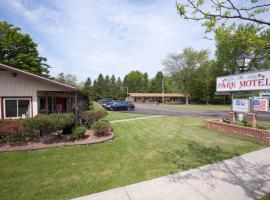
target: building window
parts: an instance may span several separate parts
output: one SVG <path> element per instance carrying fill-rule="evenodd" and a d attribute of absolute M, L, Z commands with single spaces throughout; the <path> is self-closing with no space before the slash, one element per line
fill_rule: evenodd
<path fill-rule="evenodd" d="M 31 99 L 29 98 L 4 98 L 3 100 L 4 114 L 4 118 L 22 118 L 31 117 Z"/>

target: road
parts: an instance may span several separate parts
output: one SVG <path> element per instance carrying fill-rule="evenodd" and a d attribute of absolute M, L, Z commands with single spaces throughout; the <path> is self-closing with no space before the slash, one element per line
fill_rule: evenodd
<path fill-rule="evenodd" d="M 227 116 L 228 111 L 214 110 L 199 110 L 191 109 L 189 110 L 180 108 L 170 107 L 165 107 L 160 105 L 152 104 L 136 104 L 135 106 L 136 108 L 132 111 L 127 111 L 135 114 L 139 114 L 158 115 L 162 115 L 177 116 L 206 117 L 214 117 L 223 118 Z M 260 120 L 266 121 L 270 121 L 270 113 L 265 113 L 261 112 L 263 113 L 257 113 L 257 119 Z"/>

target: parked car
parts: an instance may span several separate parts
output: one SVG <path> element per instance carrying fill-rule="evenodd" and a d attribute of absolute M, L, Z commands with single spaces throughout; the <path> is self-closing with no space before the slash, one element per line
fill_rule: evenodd
<path fill-rule="evenodd" d="M 102 99 L 98 101 L 104 108 L 105 106 L 106 105 L 113 102 L 113 100 L 111 99 Z"/>
<path fill-rule="evenodd" d="M 103 106 L 108 110 L 112 111 L 123 110 L 128 110 L 130 111 L 134 109 L 135 108 L 134 104 L 128 102 L 122 101 L 117 101 L 110 104 L 105 105 L 107 106 Z"/>

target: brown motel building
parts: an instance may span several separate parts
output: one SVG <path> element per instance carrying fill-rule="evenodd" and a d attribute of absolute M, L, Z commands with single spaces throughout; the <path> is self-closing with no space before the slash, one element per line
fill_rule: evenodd
<path fill-rule="evenodd" d="M 128 93 L 126 100 L 129 101 L 137 103 L 154 103 L 158 102 L 161 103 L 162 101 L 163 96 L 164 98 L 164 103 L 184 103 L 186 100 L 186 95 L 185 95 L 181 93 L 143 93 Z"/>

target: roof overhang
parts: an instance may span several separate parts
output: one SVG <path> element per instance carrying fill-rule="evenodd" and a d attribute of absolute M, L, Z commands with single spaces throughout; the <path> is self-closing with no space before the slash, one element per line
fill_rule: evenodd
<path fill-rule="evenodd" d="M 41 76 L 24 71 L 10 66 L 6 65 L 0 63 L 0 70 L 4 71 L 8 71 L 12 73 L 21 74 L 30 78 L 31 78 L 42 81 L 46 82 L 50 84 L 52 84 L 61 88 L 71 91 L 77 91 L 78 89 L 74 87 L 58 82 Z"/>

